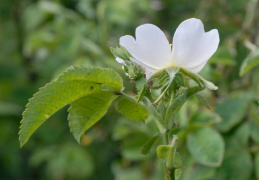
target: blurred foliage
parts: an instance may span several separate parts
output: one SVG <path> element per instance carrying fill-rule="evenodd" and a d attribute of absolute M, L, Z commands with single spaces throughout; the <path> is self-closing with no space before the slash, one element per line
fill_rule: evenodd
<path fill-rule="evenodd" d="M 136 27 L 144 23 L 153 23 L 160 27 L 167 35 L 170 40 L 179 23 L 188 18 L 195 17 L 202 20 L 207 30 L 215 28 L 219 30 L 221 42 L 218 50 L 200 74 L 216 84 L 220 88 L 214 92 L 205 89 L 201 94 L 206 97 L 211 106 L 210 110 L 204 108 L 194 96 L 186 102 L 176 118 L 180 122 L 179 147 L 183 161 L 183 180 L 226 179 L 249 180 L 259 179 L 259 85 L 258 80 L 259 74 L 258 59 L 259 37 L 259 19 L 258 0 L 199 0 L 195 1 L 179 0 L 34 0 L 1 0 L 0 5 L 0 152 L 0 179 L 61 179 L 89 179 L 93 180 L 106 179 L 126 180 L 161 179 L 163 172 L 161 161 L 155 160 L 156 155 L 154 147 L 147 156 L 141 154 L 141 145 L 156 134 L 158 130 L 149 118 L 145 125 L 141 122 L 132 121 L 120 115 L 115 108 L 111 108 L 99 123 L 86 132 L 83 138 L 81 147 L 76 143 L 69 131 L 67 123 L 67 107 L 61 110 L 47 121 L 34 135 L 29 142 L 23 149 L 19 149 L 18 136 L 21 114 L 30 97 L 41 87 L 52 80 L 65 69 L 73 65 L 78 65 L 104 67 L 111 67 L 122 75 L 124 79 L 124 85 L 128 93 L 134 94 L 135 90 L 109 51 L 109 47 L 118 45 L 118 40 L 120 36 L 127 34 L 133 35 Z M 198 142 L 197 132 L 208 128 L 218 136 L 224 139 L 224 156 L 220 167 L 206 166 L 190 155 L 197 151 L 190 145 Z M 216 138 L 211 134 L 211 139 Z M 196 141 L 191 140 L 196 137 Z"/>

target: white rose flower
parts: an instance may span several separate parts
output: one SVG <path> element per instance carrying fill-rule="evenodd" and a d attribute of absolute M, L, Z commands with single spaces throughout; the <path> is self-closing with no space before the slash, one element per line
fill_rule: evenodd
<path fill-rule="evenodd" d="M 203 23 L 198 19 L 192 18 L 182 22 L 176 30 L 173 39 L 172 48 L 165 35 L 157 26 L 150 24 L 145 24 L 137 27 L 136 32 L 136 39 L 130 35 L 122 36 L 120 39 L 120 45 L 126 48 L 129 53 L 134 57 L 129 59 L 137 64 L 145 71 L 146 77 L 148 79 L 154 74 L 163 69 L 170 67 L 178 67 L 186 70 L 196 74 L 197 73 L 202 70 L 209 58 L 214 54 L 218 47 L 219 41 L 219 36 L 218 31 L 215 29 L 205 33 Z M 121 63 L 123 63 L 123 60 L 117 57 L 116 60 Z"/>

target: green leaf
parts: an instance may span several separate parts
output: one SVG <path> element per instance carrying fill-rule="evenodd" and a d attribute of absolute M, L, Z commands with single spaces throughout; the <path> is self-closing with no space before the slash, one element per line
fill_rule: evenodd
<path fill-rule="evenodd" d="M 254 68 L 259 65 L 259 48 L 257 49 L 250 54 L 244 61 L 241 66 L 239 75 L 242 76 L 245 74 L 253 68 Z"/>
<path fill-rule="evenodd" d="M 108 92 L 104 92 L 102 93 L 98 93 L 89 95 L 72 102 L 70 107 L 68 111 L 69 112 L 69 116 L 68 117 L 70 129 L 78 143 L 80 144 L 80 143 L 85 131 L 87 130 L 100 120 L 106 113 L 113 100 L 117 98 L 118 96 L 113 94 L 113 93 Z"/>
<path fill-rule="evenodd" d="M 115 93 L 120 92 L 123 87 L 122 80 L 120 76 L 114 71 L 110 69 L 95 68 L 85 67 L 72 67 L 59 76 L 58 78 L 39 90 L 39 92 L 35 94 L 33 98 L 30 99 L 26 109 L 23 114 L 23 119 L 21 122 L 21 129 L 19 135 L 20 145 L 23 146 L 27 142 L 29 138 L 42 123 L 46 120 L 53 114 L 60 109 L 70 103 L 74 101 L 90 94 L 103 92 L 106 91 L 114 92 Z"/>
<path fill-rule="evenodd" d="M 251 139 L 257 143 L 259 143 L 259 125 L 253 120 L 251 120 L 250 123 L 250 131 Z"/>
<path fill-rule="evenodd" d="M 210 109 L 211 108 L 207 99 L 203 96 L 197 93 L 196 95 L 195 93 L 195 95 L 200 103 L 206 107 L 206 108 Z"/>
<path fill-rule="evenodd" d="M 161 137 L 161 133 L 157 133 L 157 134 L 148 140 L 143 146 L 141 150 L 141 153 L 145 155 L 147 155 L 150 151 L 155 142 Z"/>
<path fill-rule="evenodd" d="M 256 178 L 259 179 L 259 153 L 257 153 L 255 157 L 255 170 Z"/>
<path fill-rule="evenodd" d="M 240 143 L 241 146 L 246 147 L 248 143 L 250 135 L 250 124 L 246 122 L 244 123 L 242 123 L 236 130 L 235 128 L 235 132 L 232 134 L 234 135 L 236 140 Z"/>
<path fill-rule="evenodd" d="M 211 128 L 207 127 L 196 130 L 188 135 L 187 138 L 187 146 L 189 151 L 194 158 L 201 164 L 213 167 L 217 167 L 221 165 L 223 159 L 224 151 L 224 141 L 223 139 L 218 132 Z"/>
<path fill-rule="evenodd" d="M 141 106 L 135 102 L 129 100 L 125 98 L 123 98 L 118 102 L 117 106 L 118 110 L 124 115 L 128 118 L 136 121 L 140 121 L 145 122 L 148 116 L 148 112 Z"/>
<path fill-rule="evenodd" d="M 196 163 L 194 163 L 190 165 L 185 168 L 184 167 L 184 172 L 182 180 L 208 180 L 213 179 L 213 178 L 215 174 L 216 168 L 214 168 L 202 165 L 195 162 Z"/>
<path fill-rule="evenodd" d="M 143 102 L 146 108 L 146 109 L 149 113 L 149 114 L 153 116 L 156 123 L 159 129 L 162 134 L 165 133 L 166 129 L 166 124 L 165 120 L 161 117 L 159 112 L 157 110 L 152 104 L 148 98 L 144 96 L 143 98 Z"/>
<path fill-rule="evenodd" d="M 167 109 L 165 118 L 167 122 L 168 122 L 171 117 L 176 114 L 187 100 L 190 97 L 196 93 L 204 89 L 204 87 L 192 87 L 194 88 L 189 88 L 184 90 L 179 96 L 177 96 L 169 106 Z"/>
<path fill-rule="evenodd" d="M 163 119 L 165 118 L 166 110 L 166 108 L 164 100 L 162 99 L 159 103 L 157 107 L 158 112 L 159 112 Z"/>
<path fill-rule="evenodd" d="M 156 152 L 157 150 L 157 156 L 162 159 L 165 160 L 166 164 L 166 167 L 170 169 L 172 169 L 174 167 L 175 163 L 175 161 L 177 161 L 176 164 L 179 163 L 179 159 L 176 160 L 176 156 L 179 156 L 175 154 L 177 153 L 176 152 L 178 137 L 176 136 L 174 136 L 171 144 L 169 145 L 160 145 L 158 146 Z"/>
<path fill-rule="evenodd" d="M 253 166 L 250 153 L 246 150 L 242 148 L 243 149 L 238 149 L 236 146 L 235 148 L 231 147 L 230 149 L 226 149 L 226 154 L 224 158 L 224 160 L 221 166 L 218 168 L 217 173 L 215 179 L 224 180 L 251 180 L 252 170 L 253 170 Z"/>
<path fill-rule="evenodd" d="M 227 99 L 217 105 L 215 109 L 215 112 L 219 114 L 222 119 L 222 121 L 216 125 L 217 129 L 218 129 L 223 132 L 227 132 L 228 131 L 233 127 L 239 123 L 245 115 L 247 111 L 247 109 L 248 101 L 244 99 Z"/>
<path fill-rule="evenodd" d="M 176 167 L 180 169 L 176 169 L 174 175 L 175 173 L 175 180 L 180 180 L 182 175 L 182 160 L 181 156 L 179 152 L 176 152 L 174 161 L 174 165 L 175 169 Z"/>

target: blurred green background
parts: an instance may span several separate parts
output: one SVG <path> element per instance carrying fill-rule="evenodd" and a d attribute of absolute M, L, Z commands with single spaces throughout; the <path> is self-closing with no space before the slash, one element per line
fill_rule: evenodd
<path fill-rule="evenodd" d="M 135 94 L 134 88 L 122 71 L 121 65 L 116 62 L 109 49 L 118 45 L 120 36 L 128 34 L 133 35 L 136 27 L 145 23 L 152 23 L 160 27 L 171 40 L 177 27 L 183 20 L 193 17 L 202 19 L 206 31 L 216 28 L 219 32 L 221 41 L 218 50 L 200 74 L 205 78 L 215 83 L 220 89 L 214 92 L 205 90 L 202 94 L 208 98 L 211 106 L 210 110 L 201 106 L 195 98 L 191 98 L 184 106 L 178 115 L 181 126 L 179 150 L 182 154 L 184 162 L 183 180 L 254 180 L 259 179 L 259 117 L 258 113 L 259 79 L 259 47 L 259 19 L 258 0 L 135 0 L 0 0 L 0 180 L 44 180 L 48 179 L 65 180 L 71 179 L 108 180 L 155 180 L 163 178 L 162 164 L 156 157 L 155 148 L 150 155 L 146 156 L 140 154 L 141 145 L 150 137 L 158 131 L 150 120 L 145 124 L 138 122 L 134 122 L 120 115 L 113 105 L 103 119 L 86 133 L 81 146 L 77 144 L 69 130 L 67 119 L 67 108 L 63 108 L 40 127 L 23 148 L 19 149 L 18 133 L 23 110 L 29 99 L 41 87 L 56 77 L 64 70 L 72 65 L 107 67 L 113 68 L 123 76 L 126 93 Z M 212 167 L 199 164 L 189 153 L 186 147 L 186 140 L 194 128 L 204 127 L 209 126 L 220 132 L 225 142 L 225 153 L 221 167 Z M 251 64 L 248 68 L 244 65 L 245 60 Z"/>

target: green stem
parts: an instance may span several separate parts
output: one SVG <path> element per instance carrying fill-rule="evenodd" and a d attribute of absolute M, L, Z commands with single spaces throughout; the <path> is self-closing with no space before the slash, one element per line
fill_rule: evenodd
<path fill-rule="evenodd" d="M 169 130 L 165 130 L 167 131 L 163 134 L 163 140 L 165 145 L 168 145 L 169 144 L 169 140 L 168 136 Z"/>

